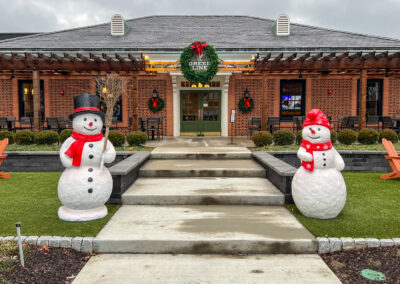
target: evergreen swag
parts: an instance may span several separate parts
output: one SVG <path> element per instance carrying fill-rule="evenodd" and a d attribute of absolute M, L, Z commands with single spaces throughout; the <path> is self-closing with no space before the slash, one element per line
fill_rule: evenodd
<path fill-rule="evenodd" d="M 198 82 L 203 84 L 207 84 L 214 77 L 218 70 L 218 66 L 219 62 L 218 60 L 218 56 L 213 46 L 207 44 L 204 50 L 210 61 L 210 63 L 207 71 L 202 72 L 198 71 L 194 71 L 189 65 L 189 63 L 195 54 L 195 49 L 190 48 L 197 43 L 193 42 L 192 44 L 185 48 L 181 54 L 180 59 L 181 70 L 185 78 L 190 82 Z"/>
<path fill-rule="evenodd" d="M 250 106 L 246 107 L 245 107 L 244 103 L 245 99 L 243 96 L 239 101 L 238 106 L 240 111 L 242 111 L 244 113 L 250 112 L 253 108 L 254 106 L 254 102 L 252 98 L 249 98 L 250 102 Z"/>
<path fill-rule="evenodd" d="M 158 103 L 157 107 L 154 107 L 153 104 L 152 99 L 151 97 L 148 101 L 148 105 L 150 110 L 154 112 L 157 112 L 163 109 L 165 104 L 163 99 L 159 98 L 158 99 Z"/>

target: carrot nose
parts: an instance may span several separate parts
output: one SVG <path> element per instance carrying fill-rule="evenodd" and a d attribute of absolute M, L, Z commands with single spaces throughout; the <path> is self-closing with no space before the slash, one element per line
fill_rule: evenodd
<path fill-rule="evenodd" d="M 89 122 L 89 126 L 92 126 L 93 124 L 93 122 Z"/>
<path fill-rule="evenodd" d="M 310 129 L 311 133 L 314 134 L 317 132 L 311 128 Z"/>

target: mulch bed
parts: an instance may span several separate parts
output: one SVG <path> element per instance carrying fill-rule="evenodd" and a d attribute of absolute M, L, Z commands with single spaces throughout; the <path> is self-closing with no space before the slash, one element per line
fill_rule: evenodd
<path fill-rule="evenodd" d="M 342 251 L 333 253 L 323 254 L 320 256 L 343 283 L 400 283 L 400 247 L 380 247 L 378 248 L 370 248 L 366 249 Z M 386 277 L 386 281 L 374 281 L 368 280 L 360 275 L 360 274 L 363 269 L 369 269 L 383 273 Z"/>
<path fill-rule="evenodd" d="M 70 249 L 62 248 L 53 248 L 34 246 L 29 246 L 29 250 L 26 256 L 25 263 L 25 267 L 23 267 L 18 263 L 12 272 L 7 275 L 3 275 L 0 271 L 0 280 L 5 278 L 8 284 L 19 283 L 58 283 L 67 284 L 72 282 L 91 256 L 91 255 Z"/>

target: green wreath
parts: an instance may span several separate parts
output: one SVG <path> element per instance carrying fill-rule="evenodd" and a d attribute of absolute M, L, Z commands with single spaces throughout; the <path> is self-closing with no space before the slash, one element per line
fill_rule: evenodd
<path fill-rule="evenodd" d="M 204 50 L 208 57 L 210 61 L 207 71 L 201 72 L 197 72 L 192 69 L 189 65 L 189 63 L 195 54 L 195 49 L 191 49 L 191 46 L 197 42 L 193 42 L 192 44 L 185 48 L 181 54 L 180 59 L 181 70 L 185 78 L 190 82 L 195 82 L 195 83 L 199 82 L 203 84 L 207 84 L 214 77 L 218 70 L 218 66 L 219 62 L 218 60 L 218 56 L 213 46 L 207 44 Z"/>
<path fill-rule="evenodd" d="M 157 112 L 163 109 L 165 105 L 165 103 L 163 99 L 159 98 L 158 99 L 158 105 L 157 107 L 153 107 L 152 100 L 152 99 L 151 97 L 148 101 L 148 105 L 150 110 L 154 112 Z"/>
<path fill-rule="evenodd" d="M 242 111 L 244 113 L 250 112 L 253 108 L 254 106 L 254 102 L 252 98 L 250 98 L 250 105 L 249 107 L 245 107 L 244 104 L 244 100 L 245 98 L 244 97 L 239 100 L 238 106 L 241 112 Z"/>

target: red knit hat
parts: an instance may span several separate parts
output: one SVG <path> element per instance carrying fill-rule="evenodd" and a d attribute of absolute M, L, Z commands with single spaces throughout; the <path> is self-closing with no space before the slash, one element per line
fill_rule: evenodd
<path fill-rule="evenodd" d="M 305 126 L 314 125 L 319 125 L 324 126 L 330 129 L 331 131 L 331 126 L 325 114 L 324 115 L 320 109 L 312 109 L 308 114 L 307 112 L 307 117 L 304 122 L 303 125 L 303 129 Z"/>

